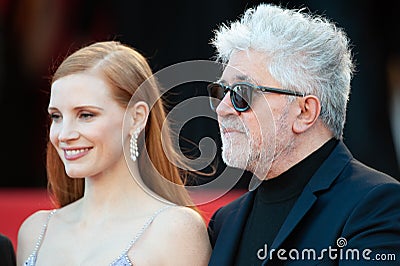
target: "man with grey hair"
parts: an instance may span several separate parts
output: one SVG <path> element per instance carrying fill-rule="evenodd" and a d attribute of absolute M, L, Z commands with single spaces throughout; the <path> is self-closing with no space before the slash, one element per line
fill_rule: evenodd
<path fill-rule="evenodd" d="M 222 157 L 228 166 L 250 171 L 256 177 L 249 192 L 215 212 L 209 223 L 209 235 L 213 250 L 209 265 L 328 265 L 376 264 L 379 259 L 386 265 L 399 265 L 400 258 L 400 184 L 396 179 L 362 164 L 354 158 L 343 142 L 342 138 L 351 79 L 354 71 L 349 41 L 344 31 L 323 17 L 309 14 L 302 10 L 287 9 L 275 5 L 261 4 L 257 7 L 248 9 L 240 19 L 218 29 L 212 42 L 217 50 L 218 61 L 225 64 L 222 76 L 219 80 L 208 85 L 211 106 L 217 113 L 222 143 Z"/>

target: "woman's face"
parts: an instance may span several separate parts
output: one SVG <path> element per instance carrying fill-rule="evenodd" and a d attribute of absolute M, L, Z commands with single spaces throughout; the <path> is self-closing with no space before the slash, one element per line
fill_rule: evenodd
<path fill-rule="evenodd" d="M 88 177 L 111 172 L 116 171 L 125 165 L 123 151 L 122 128 L 125 109 L 118 104 L 112 97 L 111 90 L 99 74 L 88 73 L 84 73 L 72 74 L 59 79 L 52 84 L 50 100 L 48 110 L 52 121 L 50 129 L 50 140 L 57 151 L 64 164 L 66 172 L 70 177 Z"/>

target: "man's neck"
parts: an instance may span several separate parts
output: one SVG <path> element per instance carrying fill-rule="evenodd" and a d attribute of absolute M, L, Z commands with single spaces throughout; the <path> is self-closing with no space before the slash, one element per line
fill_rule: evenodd
<path fill-rule="evenodd" d="M 269 179 L 276 177 L 280 175 L 297 164 L 301 161 L 320 148 L 328 141 L 332 138 L 332 134 L 326 130 L 315 132 L 310 131 L 310 132 L 299 135 L 294 139 L 293 146 L 289 153 L 283 154 L 275 158 L 271 166 L 270 170 L 267 174 L 266 178 Z"/>

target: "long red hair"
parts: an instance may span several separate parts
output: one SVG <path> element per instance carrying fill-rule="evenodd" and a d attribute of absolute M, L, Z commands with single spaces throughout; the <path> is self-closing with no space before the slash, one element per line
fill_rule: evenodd
<path fill-rule="evenodd" d="M 161 98 L 159 86 L 146 59 L 133 48 L 116 41 L 107 41 L 92 44 L 76 51 L 67 57 L 59 66 L 53 75 L 51 83 L 65 76 L 94 69 L 103 75 L 113 93 L 113 97 L 122 107 L 127 107 L 134 94 L 136 100 L 142 100 L 148 102 L 151 108 L 145 130 L 138 142 L 140 153 L 138 160 L 139 168 L 145 185 L 162 198 L 180 205 L 195 207 L 187 191 L 184 187 L 186 173 L 167 158 L 166 153 L 179 161 L 179 156 L 173 147 L 171 138 L 168 124 L 166 118 L 166 112 Z M 66 174 L 63 163 L 53 145 L 48 140 L 47 149 L 47 166 L 48 188 L 57 206 L 64 206 L 82 197 L 84 192 L 84 178 L 71 178 Z M 142 84 L 146 84 L 144 89 L 137 90 Z"/>

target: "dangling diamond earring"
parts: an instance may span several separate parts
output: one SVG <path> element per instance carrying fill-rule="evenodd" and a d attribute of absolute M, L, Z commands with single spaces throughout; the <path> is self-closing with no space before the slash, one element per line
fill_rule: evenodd
<path fill-rule="evenodd" d="M 133 161 L 136 161 L 139 155 L 139 153 L 137 143 L 138 136 L 140 132 L 140 128 L 137 128 L 133 134 L 130 139 L 130 156 Z"/>

